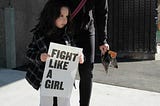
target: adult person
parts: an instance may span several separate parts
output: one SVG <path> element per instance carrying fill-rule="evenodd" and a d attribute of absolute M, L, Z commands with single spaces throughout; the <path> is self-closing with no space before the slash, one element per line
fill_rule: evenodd
<path fill-rule="evenodd" d="M 99 48 L 103 54 L 109 49 L 109 45 L 107 43 L 107 11 L 108 13 L 107 6 L 107 0 L 87 0 L 87 1 L 83 7 L 76 15 L 73 19 L 74 23 L 75 32 L 74 37 L 76 44 L 77 47 L 83 48 L 84 57 L 85 59 L 84 63 L 79 65 L 80 85 L 79 83 L 80 95 L 80 106 L 89 106 L 90 99 L 91 95 L 92 85 L 92 76 L 93 78 L 92 72 L 94 64 L 95 42 L 95 37 L 96 33 L 98 37 L 98 42 Z M 73 12 L 80 2 L 82 0 L 70 0 L 72 3 L 72 12 Z"/>

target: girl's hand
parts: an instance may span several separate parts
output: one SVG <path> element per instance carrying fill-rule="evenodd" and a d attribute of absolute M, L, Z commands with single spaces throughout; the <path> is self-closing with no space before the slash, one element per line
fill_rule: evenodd
<path fill-rule="evenodd" d="M 84 63 L 84 56 L 82 52 L 80 55 L 79 63 L 82 64 Z"/>
<path fill-rule="evenodd" d="M 40 56 L 40 60 L 43 62 L 46 62 L 47 58 L 51 56 L 46 53 L 42 53 Z"/>

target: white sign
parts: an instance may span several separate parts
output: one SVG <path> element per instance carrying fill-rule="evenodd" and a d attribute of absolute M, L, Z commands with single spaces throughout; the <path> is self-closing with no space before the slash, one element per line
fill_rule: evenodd
<path fill-rule="evenodd" d="M 44 72 L 41 86 L 41 90 L 40 92 L 41 96 L 49 96 L 66 97 L 70 97 L 72 90 L 74 81 L 78 66 L 80 54 L 82 53 L 82 49 L 80 48 L 63 45 L 54 43 L 50 43 L 50 45 L 48 53 L 51 57 L 47 59 Z"/>

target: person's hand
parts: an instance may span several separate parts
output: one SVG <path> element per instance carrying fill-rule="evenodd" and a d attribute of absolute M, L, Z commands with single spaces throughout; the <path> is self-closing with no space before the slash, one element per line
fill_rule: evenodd
<path fill-rule="evenodd" d="M 51 56 L 46 53 L 42 53 L 40 56 L 40 60 L 43 62 L 46 62 L 47 58 Z"/>
<path fill-rule="evenodd" d="M 82 52 L 80 55 L 79 63 L 82 64 L 84 63 L 84 54 Z"/>
<path fill-rule="evenodd" d="M 99 50 L 100 49 L 102 54 L 105 54 L 105 51 L 106 53 L 108 49 L 109 51 L 109 45 L 108 44 L 104 44 L 104 45 L 99 46 Z"/>

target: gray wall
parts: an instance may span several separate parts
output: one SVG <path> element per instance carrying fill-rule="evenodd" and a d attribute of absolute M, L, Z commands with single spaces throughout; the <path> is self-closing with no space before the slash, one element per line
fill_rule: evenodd
<path fill-rule="evenodd" d="M 3 16 L 4 13 L 3 8 L 0 8 L 0 67 L 5 67 L 6 66 L 6 62 L 5 59 L 6 61 L 5 56 L 5 38 L 4 33 L 5 35 L 4 28 L 4 14 Z"/>
<path fill-rule="evenodd" d="M 3 8 L 8 6 L 9 2 L 9 0 L 0 0 L 0 7 Z"/>
<path fill-rule="evenodd" d="M 5 45 L 6 47 L 5 42 L 5 35 L 4 20 L 4 8 L 7 7 L 8 7 L 9 1 L 10 0 L 0 0 L 0 69 L 2 67 L 6 67 L 6 56 L 5 55 L 6 53 L 5 50 L 6 52 Z"/>
<path fill-rule="evenodd" d="M 32 35 L 30 32 L 30 31 L 34 26 L 37 22 L 36 19 L 38 18 L 39 14 L 42 9 L 44 4 L 45 4 L 46 0 L 10 0 L 11 1 L 10 3 L 12 7 L 13 7 L 15 11 L 15 15 L 14 20 L 15 18 L 15 38 L 16 48 L 15 46 L 16 52 L 16 66 L 20 66 L 24 64 L 26 61 L 25 57 L 24 57 L 27 45 L 31 42 Z M 9 7 L 9 0 L 4 0 L 0 0 L 0 52 L 0 68 L 6 68 L 6 54 L 5 49 L 6 51 L 5 40 L 5 30 L 4 25 L 5 27 L 4 18 L 4 9 L 5 7 Z"/>
<path fill-rule="evenodd" d="M 33 28 L 37 21 L 36 20 L 38 17 L 40 12 L 43 7 L 43 3 L 44 4 L 46 0 L 17 0 L 14 2 L 15 12 L 15 20 L 16 26 L 15 24 L 16 41 L 16 54 L 17 66 L 21 66 L 22 65 L 26 62 L 24 57 L 26 49 L 26 46 L 31 42 L 32 34 L 30 32 L 31 29 Z"/>

